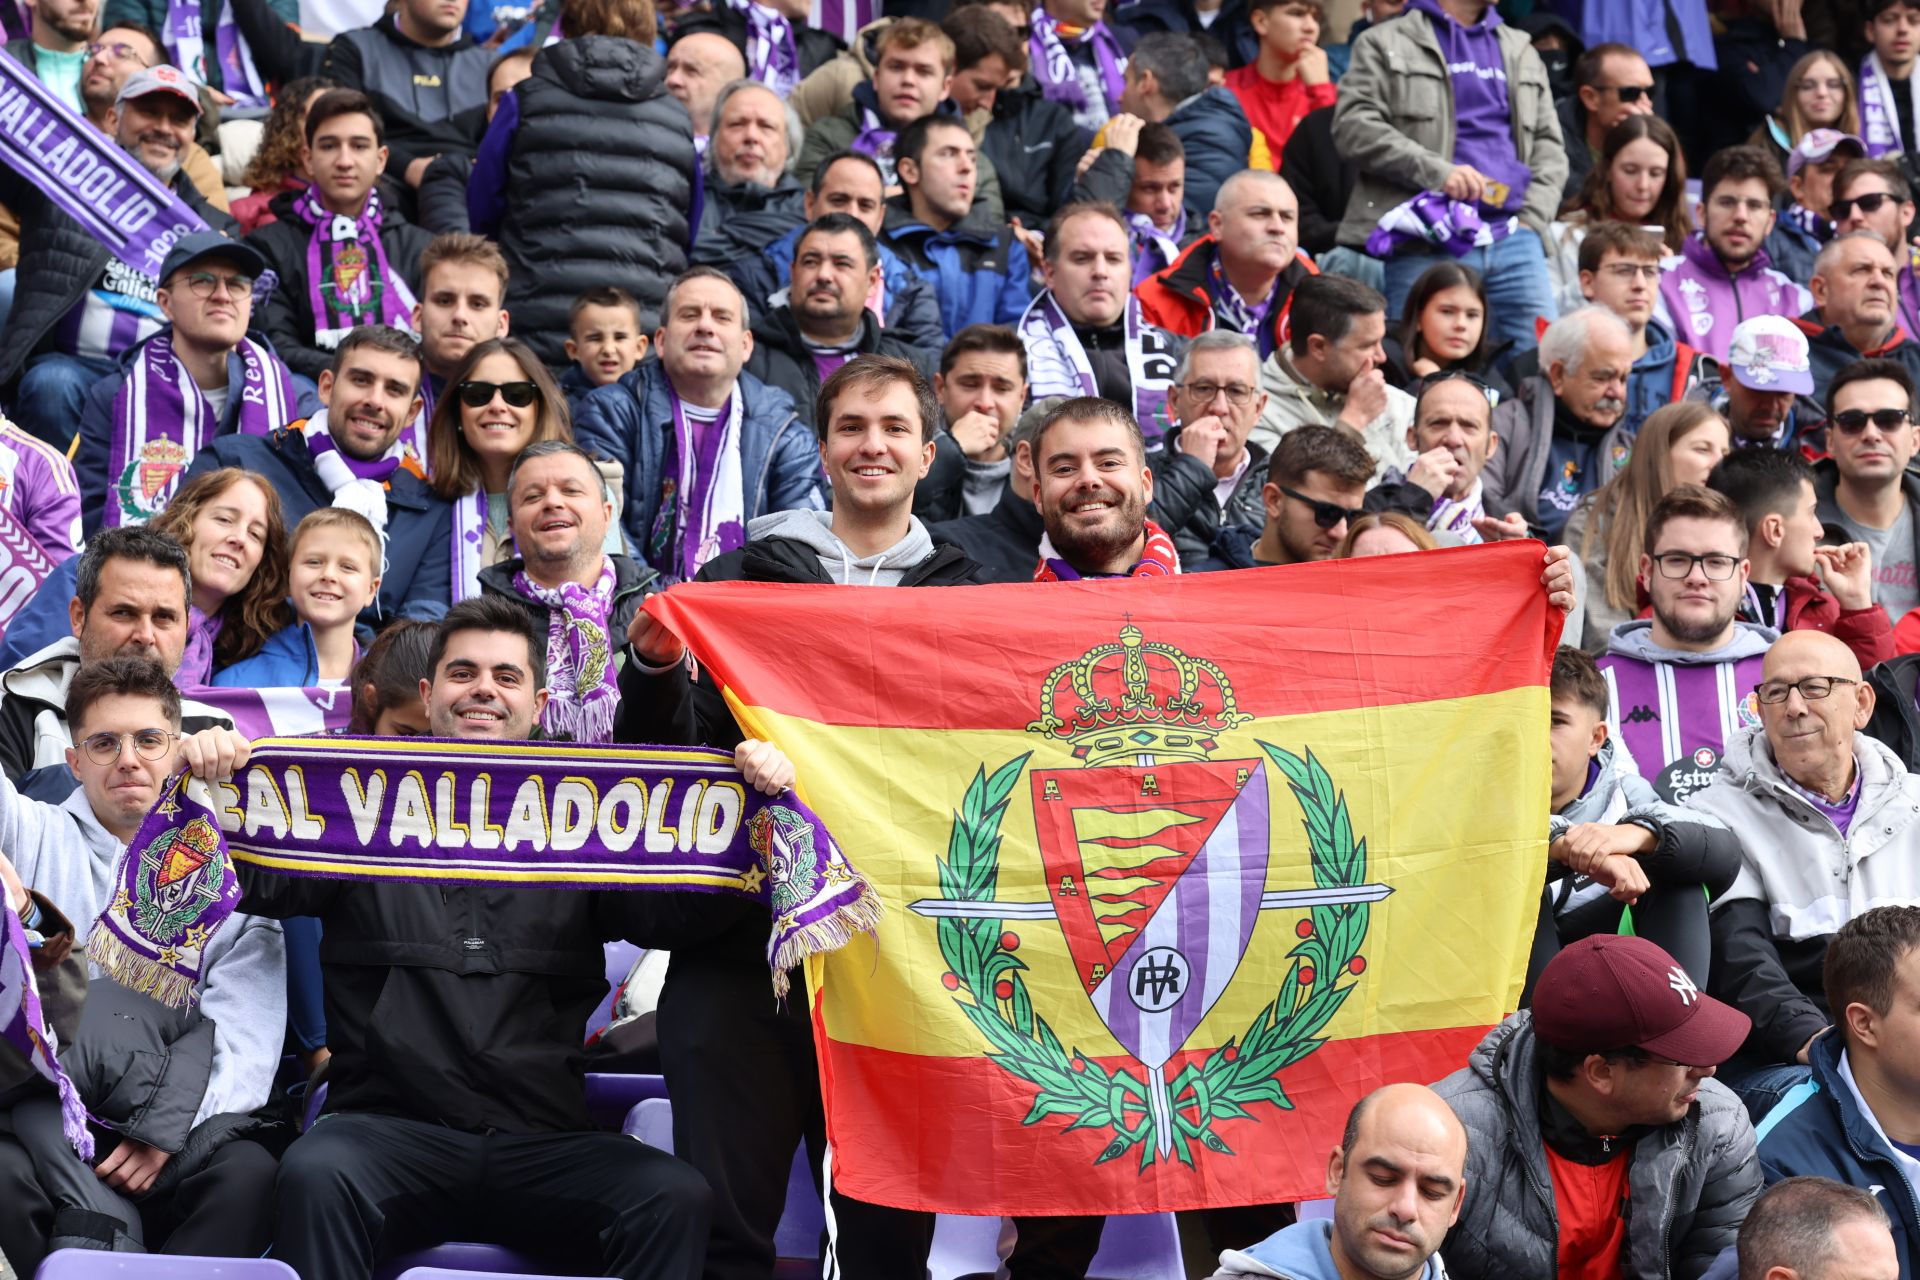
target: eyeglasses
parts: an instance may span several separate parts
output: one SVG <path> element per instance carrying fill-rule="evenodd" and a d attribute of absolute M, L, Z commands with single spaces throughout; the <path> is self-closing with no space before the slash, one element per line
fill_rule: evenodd
<path fill-rule="evenodd" d="M 1854 206 L 1858 206 L 1862 214 L 1870 216 L 1874 214 L 1888 201 L 1895 198 L 1890 192 L 1873 192 L 1843 199 L 1837 199 L 1832 202 L 1830 210 L 1830 220 L 1838 222 L 1849 217 Z"/>
<path fill-rule="evenodd" d="M 1278 486 L 1285 496 L 1309 506 L 1316 526 L 1323 530 L 1330 530 L 1344 521 L 1354 520 L 1364 514 L 1364 508 L 1349 509 L 1333 503 L 1317 500 L 1285 486 Z"/>
<path fill-rule="evenodd" d="M 1250 403 L 1256 393 L 1256 388 L 1238 383 L 1222 384 L 1202 381 L 1180 384 L 1184 393 L 1202 404 L 1209 404 L 1221 393 L 1225 394 L 1230 404 L 1242 407 Z"/>
<path fill-rule="evenodd" d="M 1468 382 L 1484 395 L 1490 406 L 1497 406 L 1500 396 L 1498 389 L 1485 379 L 1463 368 L 1440 369 L 1422 379 L 1416 391 L 1416 409 L 1420 398 L 1429 389 L 1446 382 L 1458 380 Z"/>
<path fill-rule="evenodd" d="M 144 67 L 150 66 L 136 48 L 124 42 L 95 42 L 88 45 L 85 52 L 88 59 L 99 57 L 102 53 L 108 54 L 118 61 L 133 61 Z"/>
<path fill-rule="evenodd" d="M 1662 270 L 1658 262 L 1646 263 L 1629 263 L 1624 262 L 1611 264 L 1603 268 L 1603 273 L 1623 282 L 1640 278 L 1656 284 L 1662 275 Z"/>
<path fill-rule="evenodd" d="M 1850 678 L 1827 676 L 1810 676 L 1797 681 L 1769 681 L 1757 686 L 1756 695 L 1760 704 L 1777 705 L 1785 702 L 1790 691 L 1798 690 L 1805 701 L 1823 700 L 1829 697 L 1837 685 L 1852 685 L 1860 682 Z"/>
<path fill-rule="evenodd" d="M 1653 92 L 1653 85 L 1622 85 L 1620 86 L 1596 86 L 1599 90 L 1614 92 L 1622 104 L 1636 103 Z"/>
<path fill-rule="evenodd" d="M 203 300 L 211 298 L 218 291 L 223 290 L 228 296 L 236 298 L 251 296 L 255 283 L 253 278 L 245 275 L 219 275 L 203 271 L 185 273 L 183 280 L 194 296 Z"/>
<path fill-rule="evenodd" d="M 163 758 L 169 750 L 171 742 L 181 735 L 155 729 L 144 729 L 123 734 L 107 733 L 96 733 L 85 738 L 81 745 L 88 758 L 95 764 L 110 765 L 119 760 L 126 740 L 131 739 L 136 756 L 149 761 Z"/>
<path fill-rule="evenodd" d="M 1870 411 L 1855 409 L 1838 412 L 1832 416 L 1831 425 L 1844 435 L 1851 436 L 1863 433 L 1870 423 L 1884 433 L 1890 433 L 1909 423 L 1912 416 L 1907 410 L 1888 408 Z"/>
<path fill-rule="evenodd" d="M 1681 552 L 1660 553 L 1652 557 L 1662 576 L 1668 579 L 1681 580 L 1690 576 L 1695 565 L 1699 565 L 1706 578 L 1711 581 L 1727 581 L 1733 577 L 1740 563 L 1739 557 L 1722 553 L 1699 555 Z"/>
<path fill-rule="evenodd" d="M 470 380 L 460 383 L 457 389 L 460 400 L 466 407 L 478 409 L 489 405 L 497 392 L 510 407 L 523 408 L 533 405 L 538 395 L 538 388 L 534 382 L 527 380 L 500 383 Z"/>

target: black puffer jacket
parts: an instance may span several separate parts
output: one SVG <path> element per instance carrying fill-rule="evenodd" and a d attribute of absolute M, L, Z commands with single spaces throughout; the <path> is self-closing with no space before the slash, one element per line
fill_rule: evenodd
<path fill-rule="evenodd" d="M 540 50 L 529 78 L 516 88 L 520 117 L 508 165 L 505 212 L 497 235 L 511 271 L 507 301 L 516 329 L 548 365 L 564 365 L 568 310 L 574 298 L 591 287 L 617 285 L 638 298 L 646 315 L 658 314 L 669 282 L 684 269 L 696 158 L 685 109 L 664 90 L 664 62 L 652 49 L 621 37 L 585 35 Z"/>
<path fill-rule="evenodd" d="M 755 254 L 804 221 L 805 189 L 793 177 L 784 175 L 778 185 L 771 188 L 750 182 L 724 183 L 709 167 L 705 175 L 703 202 L 691 257 L 694 264 L 722 267 L 744 255 Z"/>
<path fill-rule="evenodd" d="M 19 259 L 13 308 L 0 335 L 0 386 L 10 385 L 50 330 L 97 282 L 112 258 L 105 247 L 78 222 L 58 208 L 14 169 L 0 164 L 0 203 L 13 211 L 21 224 Z M 214 230 L 237 235 L 238 224 L 232 217 L 208 204 L 182 169 L 171 181 L 172 190 Z M 114 285 L 129 294 L 142 289 L 150 299 L 153 280 L 116 265 L 125 277 Z"/>

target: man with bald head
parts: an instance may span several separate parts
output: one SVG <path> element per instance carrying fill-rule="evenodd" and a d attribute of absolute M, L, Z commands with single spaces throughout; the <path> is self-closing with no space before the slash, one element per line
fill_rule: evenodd
<path fill-rule="evenodd" d="M 1725 1074 L 1758 1120 L 1785 1091 L 1807 1080 L 1809 1042 L 1832 1022 L 1821 973 L 1831 937 L 1851 919 L 1880 904 L 1920 902 L 1920 781 L 1893 750 L 1864 734 L 1876 698 L 1849 646 L 1828 633 L 1808 630 L 1787 633 L 1768 650 L 1755 696 L 1760 725 L 1740 730 L 1728 748 L 1725 774 L 1686 802 L 1720 818 L 1741 840 L 1743 866 L 1731 889 L 1710 905 L 1713 957 L 1710 989 L 1754 1014 L 1753 1034 Z"/>
<path fill-rule="evenodd" d="M 1214 1280 L 1252 1276 L 1338 1276 L 1345 1280 L 1443 1280 L 1447 1272 L 1434 1253 L 1458 1217 L 1466 1188 L 1467 1134 L 1456 1116 L 1432 1089 L 1416 1083 L 1383 1086 L 1359 1100 L 1351 1110 L 1340 1144 L 1330 1154 L 1325 1184 L 1334 1201 L 1334 1219 L 1296 1222 L 1251 1248 L 1224 1250 Z"/>
<path fill-rule="evenodd" d="M 770 90 L 754 80 L 736 79 L 721 88 L 714 102 L 710 137 L 705 154 L 705 187 L 690 261 L 695 265 L 720 266 L 762 248 L 803 220 L 804 187 L 788 173 L 798 140 L 784 102 Z"/>
<path fill-rule="evenodd" d="M 1920 345 L 1900 327 L 1898 312 L 1897 259 L 1878 235 L 1862 230 L 1836 236 L 1818 254 L 1809 283 L 1815 306 L 1793 322 L 1807 337 L 1815 400 L 1824 398 L 1831 382 L 1842 369 L 1865 358 L 1893 360 L 1920 380 Z"/>
<path fill-rule="evenodd" d="M 1170 266 L 1144 279 L 1135 290 L 1144 318 L 1170 332 L 1189 337 L 1218 327 L 1254 338 L 1261 359 L 1270 356 L 1284 334 L 1294 286 L 1317 271 L 1310 257 L 1299 249 L 1299 203 L 1288 181 L 1271 171 L 1244 169 L 1221 184 L 1208 221 L 1208 234 L 1193 241 Z"/>
<path fill-rule="evenodd" d="M 707 147 L 716 101 L 723 86 L 746 76 L 746 66 L 740 50 L 723 35 L 712 31 L 692 31 L 683 34 L 668 47 L 664 82 L 668 92 L 686 107 L 693 126 L 696 152 L 703 156 Z"/>
<path fill-rule="evenodd" d="M 1454 1280 L 1518 1280 L 1522 1277 L 1659 1277 L 1698 1280 L 1735 1237 L 1763 1182 L 1753 1131 L 1739 1100 L 1712 1076 L 1749 1033 L 1748 1015 L 1700 991 L 1674 957 L 1645 938 L 1608 933 L 1589 936 L 1561 950 L 1540 973 L 1530 1009 L 1514 1014 L 1485 1036 L 1462 1068 L 1435 1086 L 1467 1130 L 1464 1202 L 1441 1250 Z M 1391 1225 L 1373 1236 L 1384 1243 L 1411 1234 Z"/>

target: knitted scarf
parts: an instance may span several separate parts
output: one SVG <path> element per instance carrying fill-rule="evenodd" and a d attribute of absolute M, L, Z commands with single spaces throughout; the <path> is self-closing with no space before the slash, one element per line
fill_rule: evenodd
<path fill-rule="evenodd" d="M 333 496 L 332 506 L 356 512 L 364 516 L 384 540 L 389 516 L 386 499 L 393 475 L 403 468 L 424 479 L 424 472 L 402 438 L 398 438 L 379 459 L 365 460 L 354 458 L 341 451 L 333 439 L 324 408 L 307 421 L 302 431 L 318 476 Z"/>
<path fill-rule="evenodd" d="M 745 490 L 741 467 L 742 396 L 737 385 L 714 422 L 697 431 L 670 385 L 667 391 L 673 414 L 673 434 L 658 507 L 645 551 L 650 565 L 672 580 L 690 580 L 708 560 L 745 544 Z"/>
<path fill-rule="evenodd" d="M 748 77 L 770 88 L 785 100 L 801 80 L 799 56 L 792 24 L 785 16 L 750 0 L 726 0 L 729 6 L 744 17 L 748 26 L 747 53 Z"/>
<path fill-rule="evenodd" d="M 1116 110 L 1124 88 L 1125 54 L 1118 40 L 1103 21 L 1086 28 L 1062 24 L 1046 12 L 1044 6 L 1036 6 L 1031 15 L 1030 68 L 1046 99 L 1064 103 L 1078 113 L 1091 107 L 1073 61 L 1071 49 L 1091 45 L 1105 93 L 1107 109 Z"/>
<path fill-rule="evenodd" d="M 1912 96 L 1916 91 L 1916 82 L 1911 76 L 1904 84 L 1896 85 L 1887 75 L 1876 53 L 1870 53 L 1861 64 L 1858 93 L 1861 122 L 1861 135 L 1869 157 L 1901 152 L 1905 148 L 1900 132 L 1895 95 L 1902 92 Z M 1916 120 L 1920 122 L 1920 113 L 1916 113 Z"/>
<path fill-rule="evenodd" d="M 619 699 L 618 675 L 608 631 L 616 578 L 612 560 L 603 557 L 602 572 L 591 589 L 570 580 L 553 589 L 533 583 L 523 570 L 514 574 L 513 587 L 522 597 L 545 606 L 549 611 L 548 664 L 549 699 L 542 714 L 542 728 L 548 735 L 585 743 L 610 743 Z"/>
<path fill-rule="evenodd" d="M 1049 289 L 1043 291 L 1029 306 L 1016 327 L 1027 349 L 1032 400 L 1055 396 L 1096 396 L 1100 394 L 1092 366 L 1081 340 Z M 1164 405 L 1178 361 L 1161 331 L 1143 321 L 1138 300 L 1129 295 L 1124 314 L 1126 355 L 1133 398 L 1132 408 L 1149 447 L 1156 447 L 1164 433 Z"/>
<path fill-rule="evenodd" d="M 1141 560 L 1123 575 L 1092 575 L 1096 577 L 1137 577 L 1170 576 L 1180 573 L 1178 554 L 1172 539 L 1157 523 L 1150 519 L 1143 522 L 1146 536 Z M 1087 577 L 1053 553 L 1050 539 L 1043 539 L 1041 559 L 1032 581 L 1077 581 Z"/>
<path fill-rule="evenodd" d="M 306 262 L 309 299 L 317 348 L 330 351 L 350 330 L 362 324 L 379 323 L 409 331 L 415 299 L 404 279 L 389 263 L 379 234 L 384 214 L 377 189 L 370 189 L 357 219 L 331 213 L 320 203 L 317 186 L 310 186 L 295 199 L 292 212 L 310 228 Z"/>
<path fill-rule="evenodd" d="M 1124 216 L 1131 230 L 1134 249 L 1132 286 L 1137 289 L 1148 277 L 1172 265 L 1179 256 L 1181 242 L 1185 237 L 1187 221 L 1186 211 L 1183 206 L 1171 231 L 1161 231 L 1148 215 L 1130 210 L 1125 211 Z"/>

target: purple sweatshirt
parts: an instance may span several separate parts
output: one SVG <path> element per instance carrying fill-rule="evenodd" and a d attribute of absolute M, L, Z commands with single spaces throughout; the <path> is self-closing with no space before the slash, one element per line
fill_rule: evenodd
<path fill-rule="evenodd" d="M 1660 285 L 1659 311 L 1664 312 L 1661 318 L 1681 341 L 1721 362 L 1727 361 L 1732 331 L 1741 322 L 1757 315 L 1775 315 L 1791 319 L 1813 309 L 1811 293 L 1773 267 L 1762 249 L 1738 276 L 1731 276 L 1698 230 L 1688 237 L 1677 260 L 1670 259 Z"/>
<path fill-rule="evenodd" d="M 1733 640 L 1721 649 L 1701 653 L 1665 649 L 1654 642 L 1651 620 L 1633 620 L 1614 628 L 1606 655 L 1596 662 L 1610 691 L 1609 730 L 1631 759 L 1620 764 L 1637 770 L 1670 803 L 1680 803 L 1688 793 L 1710 782 L 1736 730 L 1760 723 L 1754 690 L 1761 678 L 1765 652 L 1778 633 L 1749 623 L 1737 623 Z"/>
<path fill-rule="evenodd" d="M 1518 160 L 1511 128 L 1511 109 L 1504 60 L 1496 30 L 1502 20 L 1491 5 L 1481 19 L 1469 28 L 1460 24 L 1443 10 L 1437 0 L 1412 0 L 1407 9 L 1426 13 L 1452 80 L 1455 122 L 1454 164 L 1466 164 L 1509 188 L 1504 201 L 1489 197 L 1483 207 L 1512 214 L 1522 207 L 1532 171 Z"/>
<path fill-rule="evenodd" d="M 0 506 L 38 543 L 48 558 L 56 565 L 77 553 L 80 534 L 80 497 L 74 471 L 64 454 L 0 417 Z"/>

